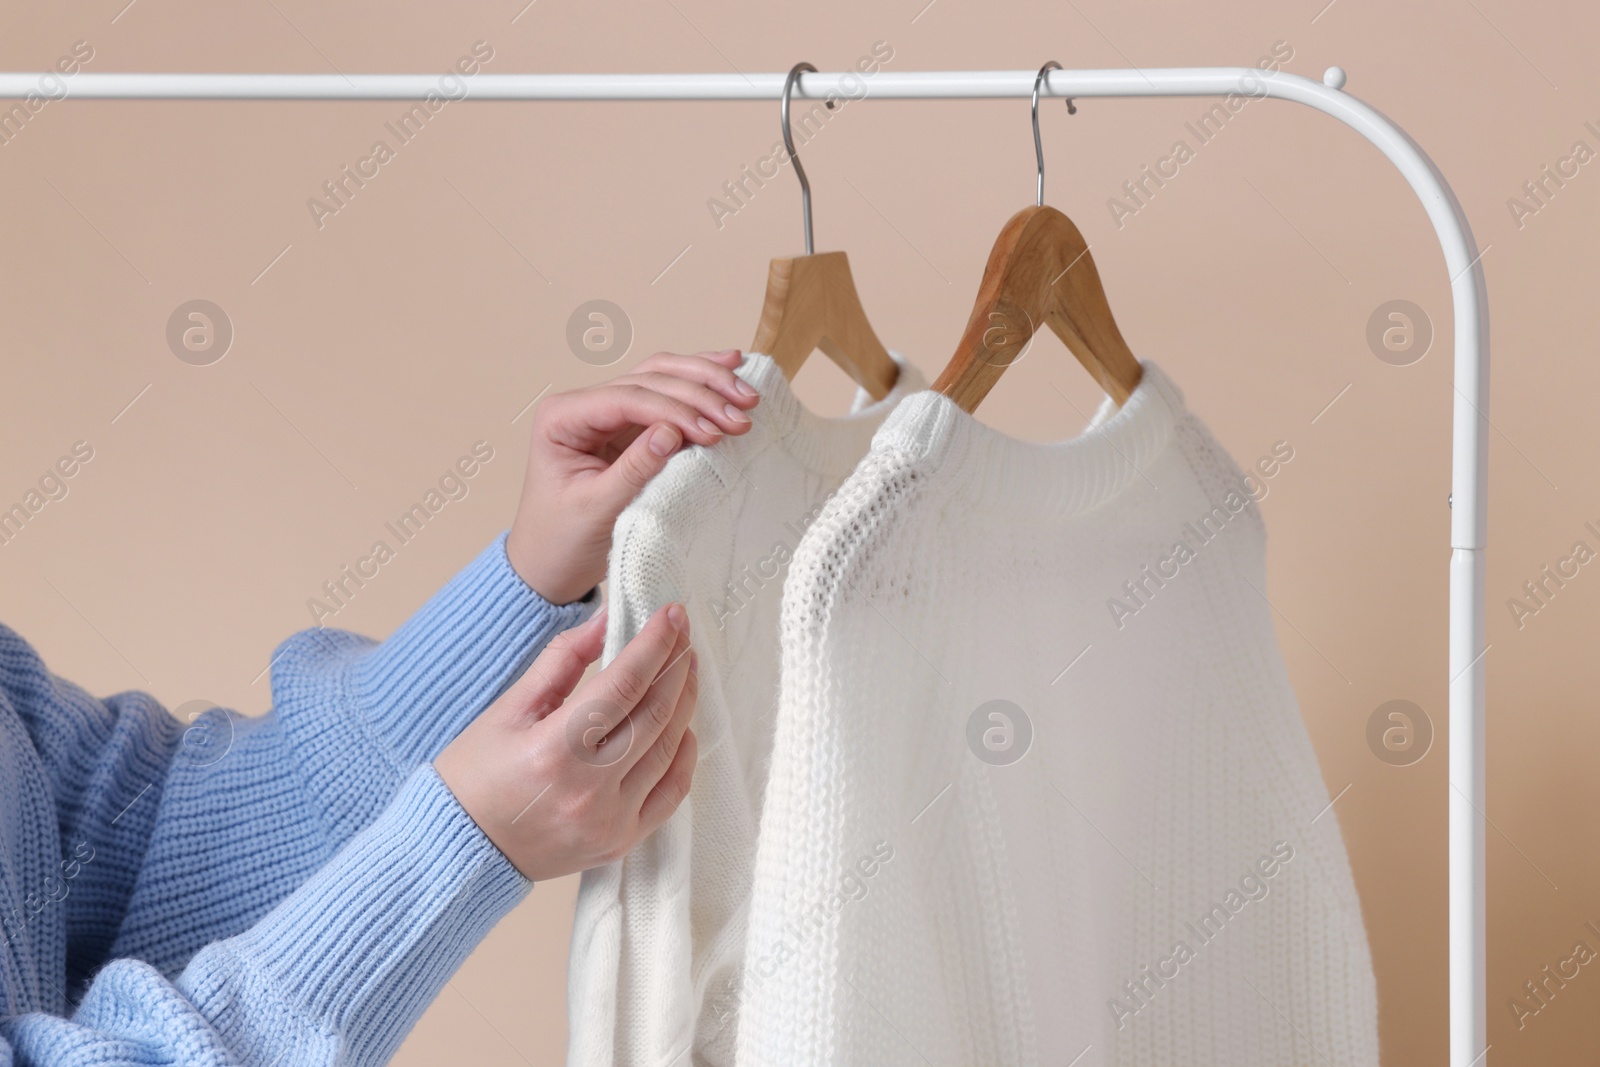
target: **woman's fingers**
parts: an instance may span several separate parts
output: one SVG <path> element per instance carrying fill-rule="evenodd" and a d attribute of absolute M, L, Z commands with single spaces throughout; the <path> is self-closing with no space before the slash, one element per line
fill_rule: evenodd
<path fill-rule="evenodd" d="M 661 373 L 709 387 L 740 408 L 754 407 L 761 400 L 756 390 L 733 371 L 743 360 L 736 349 L 727 352 L 689 356 L 666 353 L 657 353 L 640 362 L 630 373 L 637 374 Z M 717 361 L 730 353 L 737 358 L 731 364 Z"/>
<path fill-rule="evenodd" d="M 640 810 L 639 830 L 641 839 L 658 829 L 677 809 L 689 793 L 697 760 L 697 740 L 692 729 L 685 729 L 668 770 L 648 793 Z"/>
<path fill-rule="evenodd" d="M 621 787 L 624 797 L 632 808 L 639 809 L 650 792 L 668 772 L 696 708 L 699 686 L 695 653 L 691 650 L 685 659 L 686 667 L 684 682 L 677 692 L 677 697 L 659 734 L 650 744 L 645 745 L 636 729 L 635 737 L 636 760 L 624 776 Z"/>
<path fill-rule="evenodd" d="M 627 721 L 612 731 L 611 737 L 626 745 L 626 751 L 617 750 L 614 754 L 618 777 L 626 782 L 628 775 L 642 762 L 649 764 L 654 754 L 659 755 L 657 743 L 672 725 L 682 693 L 689 677 L 692 654 L 688 634 L 682 633 L 672 653 L 645 695 L 628 714 Z M 655 776 L 659 775 L 665 768 L 665 764 L 655 767 Z M 632 803 L 636 809 L 639 797 L 634 797 Z"/>
<path fill-rule="evenodd" d="M 674 603 L 660 608 L 607 666 L 577 690 L 562 709 L 559 725 L 565 730 L 576 755 L 594 766 L 613 766 L 633 744 L 623 731 L 632 729 L 630 714 L 645 699 L 675 654 L 687 646 L 688 621 L 682 605 Z M 610 749 L 604 748 L 614 740 L 618 743 Z M 631 763 L 619 768 L 618 777 Z"/>
<path fill-rule="evenodd" d="M 660 357 L 698 359 L 713 362 L 729 368 L 736 368 L 742 364 L 744 357 L 742 350 L 735 348 L 721 350 L 700 352 L 692 355 L 664 352 L 657 352 L 640 363 Z"/>
<path fill-rule="evenodd" d="M 552 397 L 541 406 L 536 417 L 548 441 L 579 457 L 584 465 L 603 469 L 624 456 L 639 437 L 654 435 L 664 422 L 676 430 L 680 440 L 671 443 L 664 435 L 655 438 L 657 457 L 668 456 L 683 444 L 714 445 L 726 435 L 746 432 L 752 424 L 745 410 L 759 403 L 759 396 L 730 369 L 741 360 L 736 349 L 693 357 L 660 352 L 644 360 L 633 372 L 606 383 Z M 647 477 L 659 469 L 659 463 L 643 463 Z"/>
<path fill-rule="evenodd" d="M 722 433 L 743 433 L 751 424 L 751 417 L 739 406 L 730 401 L 720 392 L 710 386 L 659 371 L 647 371 L 626 376 L 618 381 L 642 385 L 674 398 L 694 408 L 701 418 L 709 419 Z"/>
<path fill-rule="evenodd" d="M 722 440 L 723 431 L 717 423 L 710 420 L 694 405 L 625 377 L 614 382 L 562 396 L 567 407 L 559 414 L 568 422 L 566 428 L 572 437 L 568 445 L 588 452 L 598 444 L 612 440 L 617 433 L 636 426 L 647 426 L 661 422 L 671 422 L 691 442 L 708 446 Z"/>

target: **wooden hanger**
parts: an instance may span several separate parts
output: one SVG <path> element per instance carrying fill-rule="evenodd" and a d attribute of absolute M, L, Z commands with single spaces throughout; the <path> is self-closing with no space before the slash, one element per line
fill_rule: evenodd
<path fill-rule="evenodd" d="M 792 143 L 789 120 L 790 91 L 802 71 L 817 72 L 810 63 L 799 63 L 789 72 L 782 98 L 781 113 L 784 144 L 801 185 L 806 255 L 771 260 L 761 318 L 749 350 L 771 356 L 787 379 L 792 379 L 812 352 L 820 348 L 876 400 L 886 395 L 897 381 L 899 368 L 877 337 L 864 312 L 845 252 L 814 253 L 810 186 Z"/>
<path fill-rule="evenodd" d="M 1021 210 L 1005 224 L 990 254 L 973 311 L 956 351 L 932 388 L 972 413 L 1004 371 L 1018 357 L 1041 325 L 1048 325 L 1119 406 L 1126 401 L 1139 384 L 1143 370 L 1119 331 L 1086 241 L 1074 223 L 1062 212 L 1043 205 L 1043 157 L 1038 126 L 1038 91 L 1047 71 L 1061 68 L 1054 60 L 1042 67 L 1034 85 L 1033 126 L 1038 166 L 1038 204 Z"/>

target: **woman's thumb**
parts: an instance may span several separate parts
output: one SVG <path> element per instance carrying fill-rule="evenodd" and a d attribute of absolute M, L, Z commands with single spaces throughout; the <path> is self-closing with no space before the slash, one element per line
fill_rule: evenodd
<path fill-rule="evenodd" d="M 601 480 L 606 501 L 614 513 L 619 514 L 655 475 L 659 473 L 683 442 L 682 433 L 672 423 L 658 423 L 642 432 L 604 473 Z"/>
<path fill-rule="evenodd" d="M 557 635 L 530 665 L 516 684 L 527 707 L 538 718 L 542 718 L 561 704 L 579 684 L 587 667 L 602 655 L 609 606 L 603 604 L 588 620 Z"/>

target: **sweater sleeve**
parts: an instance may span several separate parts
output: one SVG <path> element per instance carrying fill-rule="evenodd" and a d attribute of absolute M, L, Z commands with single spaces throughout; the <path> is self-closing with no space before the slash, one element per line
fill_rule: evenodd
<path fill-rule="evenodd" d="M 326 628 L 297 634 L 280 646 L 271 664 L 274 711 L 255 719 L 214 708 L 187 724 L 141 693 L 98 699 L 51 673 L 21 638 L 0 626 L 0 748 L 17 743 L 20 762 L 3 793 L 28 809 L 8 812 L 0 833 L 25 864 L 0 882 L 27 891 L 60 859 L 60 906 L 33 913 L 6 897 L 0 910 L 0 1064 L 377 1063 L 387 1058 L 464 957 L 530 886 L 477 828 L 428 764 L 447 742 L 511 682 L 556 634 L 588 617 L 598 605 L 598 590 L 571 605 L 551 605 L 526 586 L 506 559 L 502 535 L 382 644 Z"/>
<path fill-rule="evenodd" d="M 270 909 L 252 928 L 206 946 L 174 981 L 143 961 L 119 958 L 100 971 L 71 1020 L 38 1011 L 0 1021 L 0 1058 L 21 1067 L 142 1067 L 155 1064 L 230 1067 L 240 1064 L 375 1065 L 384 1063 L 470 951 L 532 886 L 481 833 L 429 765 L 413 771 L 387 808 L 302 885 Z"/>
<path fill-rule="evenodd" d="M 556 634 L 588 617 L 598 605 L 598 590 L 571 605 L 553 606 L 524 584 L 506 558 L 503 534 L 382 644 L 342 631 L 315 628 L 295 635 L 280 646 L 272 661 L 273 713 L 254 720 L 212 710 L 185 731 L 155 804 L 148 795 L 127 811 L 156 811 L 143 860 L 110 955 L 136 957 L 171 978 L 204 946 L 243 931 L 304 882 L 385 809 L 409 775 L 432 758 L 518 675 Z"/>

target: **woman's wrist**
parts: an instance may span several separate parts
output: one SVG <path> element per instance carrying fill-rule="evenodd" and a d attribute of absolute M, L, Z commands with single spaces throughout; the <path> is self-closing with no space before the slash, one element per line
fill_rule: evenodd
<path fill-rule="evenodd" d="M 595 567 L 581 567 L 540 547 L 549 541 L 514 524 L 505 542 L 507 559 L 514 571 L 530 589 L 552 605 L 563 606 L 585 599 L 599 582 L 599 577 L 589 574 Z M 603 575 L 604 559 L 599 559 L 596 574 Z"/>

